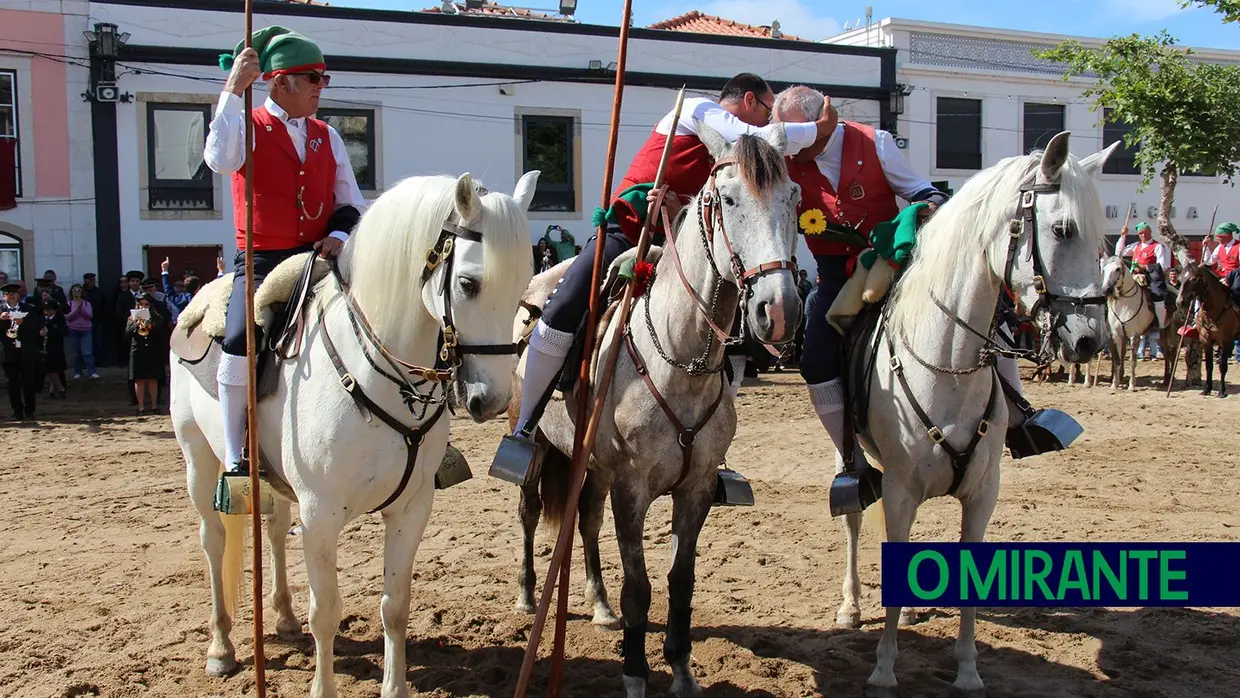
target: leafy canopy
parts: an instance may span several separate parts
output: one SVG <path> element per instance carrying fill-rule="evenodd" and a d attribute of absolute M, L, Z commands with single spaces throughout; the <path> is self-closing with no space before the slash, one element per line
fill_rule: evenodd
<path fill-rule="evenodd" d="M 1213 7 L 1216 13 L 1223 15 L 1223 19 L 1224 23 L 1240 22 L 1240 0 L 1180 0 L 1180 7 L 1183 9 L 1191 7 Z"/>
<path fill-rule="evenodd" d="M 1164 30 L 1156 37 L 1140 37 L 1136 34 L 1111 39 L 1099 48 L 1085 48 L 1076 40 L 1066 41 L 1051 50 L 1035 51 L 1037 57 L 1068 65 L 1064 80 L 1079 76 L 1096 80 L 1082 94 L 1094 102 L 1091 110 L 1112 109 L 1110 121 L 1131 124 L 1132 130 L 1123 137 L 1127 147 L 1140 146 L 1135 160 L 1143 175 L 1142 189 L 1149 184 L 1159 164 L 1170 163 L 1180 172 L 1224 175 L 1228 181 L 1235 177 L 1240 159 L 1240 67 L 1203 62 L 1194 58 L 1191 49 L 1176 47 L 1176 40 Z"/>

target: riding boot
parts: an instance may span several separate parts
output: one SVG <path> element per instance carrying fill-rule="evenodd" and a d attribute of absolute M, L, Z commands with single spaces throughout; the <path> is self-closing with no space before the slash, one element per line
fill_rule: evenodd
<path fill-rule="evenodd" d="M 519 417 L 513 433 L 504 437 L 495 455 L 489 472 L 491 476 L 520 485 L 529 485 L 536 481 L 543 449 L 535 442 L 534 435 L 538 420 L 537 415 L 562 368 L 574 340 L 572 333 L 551 328 L 540 318 L 531 334 L 525 356 L 525 369 L 522 380 Z"/>
<path fill-rule="evenodd" d="M 224 430 L 224 467 L 227 472 L 242 472 L 242 457 L 245 440 L 245 428 L 246 424 L 248 369 L 246 356 L 237 356 L 221 353 L 217 373 L 219 401 L 221 407 Z"/>
<path fill-rule="evenodd" d="M 849 436 L 846 431 L 844 404 L 844 388 L 842 379 L 837 378 L 830 381 L 808 386 L 813 406 L 838 453 L 845 459 L 843 471 L 836 474 L 831 486 L 830 503 L 832 517 L 860 512 L 881 498 L 881 486 L 882 472 L 870 465 L 861 446 L 852 438 L 852 458 L 850 463 L 847 456 Z"/>
<path fill-rule="evenodd" d="M 1166 328 L 1166 318 L 1165 301 L 1160 300 L 1153 303 L 1158 329 Z"/>

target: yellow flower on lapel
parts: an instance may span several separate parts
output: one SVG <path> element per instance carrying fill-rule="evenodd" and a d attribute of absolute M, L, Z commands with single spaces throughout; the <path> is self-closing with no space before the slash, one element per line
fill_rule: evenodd
<path fill-rule="evenodd" d="M 799 225 L 806 235 L 818 235 L 825 231 L 827 226 L 824 214 L 820 209 L 815 208 L 806 211 L 799 217 Z"/>

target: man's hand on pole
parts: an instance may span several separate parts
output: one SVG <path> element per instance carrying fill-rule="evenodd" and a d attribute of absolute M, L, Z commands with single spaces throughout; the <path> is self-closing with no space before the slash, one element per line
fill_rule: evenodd
<path fill-rule="evenodd" d="M 247 47 L 235 58 L 233 66 L 225 85 L 225 90 L 239 96 L 243 96 L 245 90 L 250 87 L 261 75 L 258 53 L 252 48 Z"/>
<path fill-rule="evenodd" d="M 328 259 L 334 258 L 339 255 L 344 243 L 337 238 L 328 236 L 317 243 L 314 246 L 321 258 Z"/>

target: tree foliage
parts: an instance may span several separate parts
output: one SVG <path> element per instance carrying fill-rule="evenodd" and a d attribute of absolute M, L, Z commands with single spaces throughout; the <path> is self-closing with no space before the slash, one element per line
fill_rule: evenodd
<path fill-rule="evenodd" d="M 1213 7 L 1216 13 L 1223 15 L 1223 19 L 1224 23 L 1240 22 L 1240 0 L 1180 0 L 1180 8 L 1199 7 Z"/>
<path fill-rule="evenodd" d="M 1229 182 L 1237 175 L 1240 149 L 1240 67 L 1199 61 L 1190 49 L 1178 47 L 1175 39 L 1164 30 L 1154 37 L 1129 36 L 1112 38 L 1099 48 L 1085 48 L 1077 41 L 1065 41 L 1052 50 L 1034 52 L 1038 57 L 1068 65 L 1064 78 L 1085 77 L 1095 81 L 1082 92 L 1085 98 L 1093 101 L 1092 110 L 1111 109 L 1111 122 L 1124 122 L 1133 128 L 1124 138 L 1126 147 L 1139 146 L 1135 160 L 1143 175 L 1142 188 L 1148 186 L 1160 165 L 1172 175 L 1184 172 L 1224 175 Z"/>

